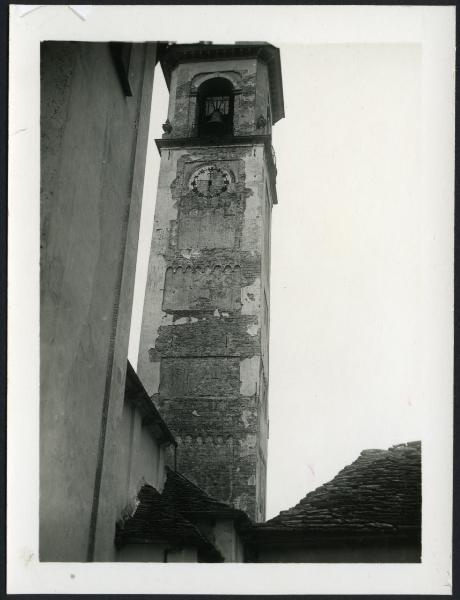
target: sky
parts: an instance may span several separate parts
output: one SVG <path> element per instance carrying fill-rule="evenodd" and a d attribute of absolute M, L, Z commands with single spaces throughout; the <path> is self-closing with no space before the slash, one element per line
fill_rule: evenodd
<path fill-rule="evenodd" d="M 273 208 L 272 229 L 271 308 L 269 401 L 270 435 L 268 453 L 267 519 L 296 504 L 308 492 L 333 478 L 343 467 L 355 460 L 363 449 L 384 447 L 425 438 L 429 431 L 426 382 L 420 374 L 430 346 L 430 330 L 422 326 L 430 308 L 421 290 L 432 283 L 425 277 L 422 246 L 426 215 L 420 198 L 421 164 L 421 47 L 415 44 L 323 45 L 288 45 L 280 46 L 286 118 L 276 124 L 272 133 L 278 168 L 277 185 L 279 204 Z M 159 162 L 154 139 L 160 137 L 167 112 L 168 94 L 159 65 L 156 70 L 139 245 L 129 358 L 136 365 L 155 201 Z"/>

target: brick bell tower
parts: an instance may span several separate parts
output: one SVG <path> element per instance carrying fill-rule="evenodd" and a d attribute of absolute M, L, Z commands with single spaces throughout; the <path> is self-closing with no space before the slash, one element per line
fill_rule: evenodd
<path fill-rule="evenodd" d="M 177 470 L 193 480 L 211 495 L 244 510 L 257 522 L 265 519 L 266 471 L 268 427 L 268 369 L 270 249 L 271 209 L 277 202 L 275 183 L 276 171 L 271 141 L 271 126 L 284 116 L 283 96 L 279 50 L 266 43 L 238 43 L 234 45 L 199 44 L 169 45 L 160 61 L 170 93 L 169 109 L 162 139 L 157 140 L 161 161 L 138 363 L 139 375 L 177 439 Z"/>

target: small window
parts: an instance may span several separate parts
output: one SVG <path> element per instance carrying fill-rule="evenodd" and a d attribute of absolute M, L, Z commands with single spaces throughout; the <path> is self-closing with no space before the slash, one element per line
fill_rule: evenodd
<path fill-rule="evenodd" d="M 203 83 L 198 90 L 198 136 L 204 136 L 219 137 L 225 135 L 231 135 L 233 132 L 233 89 L 232 85 L 227 79 L 221 78 L 214 78 Z"/>

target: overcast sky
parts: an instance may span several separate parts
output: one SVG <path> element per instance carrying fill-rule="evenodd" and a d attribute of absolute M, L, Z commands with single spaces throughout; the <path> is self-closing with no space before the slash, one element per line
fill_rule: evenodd
<path fill-rule="evenodd" d="M 428 430 L 426 381 L 422 373 L 431 345 L 430 330 L 423 326 L 429 309 L 425 292 L 432 282 L 426 278 L 421 247 L 427 215 L 420 196 L 421 161 L 420 100 L 421 48 L 417 45 L 343 45 L 281 46 L 286 118 L 274 126 L 273 143 L 277 155 L 279 204 L 273 208 L 272 236 L 271 315 L 267 519 L 295 504 L 308 492 L 332 478 L 365 448 L 386 448 L 394 444 L 424 438 Z M 145 187 L 129 358 L 136 365 L 159 163 L 154 138 L 161 137 L 161 125 L 166 118 L 168 95 L 161 71 L 157 65 Z"/>

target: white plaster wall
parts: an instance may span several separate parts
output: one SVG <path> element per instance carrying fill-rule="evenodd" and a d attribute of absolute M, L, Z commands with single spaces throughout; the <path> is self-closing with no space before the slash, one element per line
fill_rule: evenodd
<path fill-rule="evenodd" d="M 164 449 L 158 442 L 149 428 L 142 424 L 142 418 L 138 410 L 129 401 L 125 401 L 120 429 L 119 445 L 120 449 L 118 466 L 119 486 L 117 497 L 117 518 L 131 511 L 135 506 L 138 493 L 143 484 L 148 483 L 161 493 L 164 483 Z"/>
<path fill-rule="evenodd" d="M 237 558 L 237 542 L 236 540 L 237 534 L 235 530 L 233 520 L 227 519 L 218 519 L 213 530 L 214 536 L 214 544 L 224 557 L 225 562 L 236 562 Z"/>

